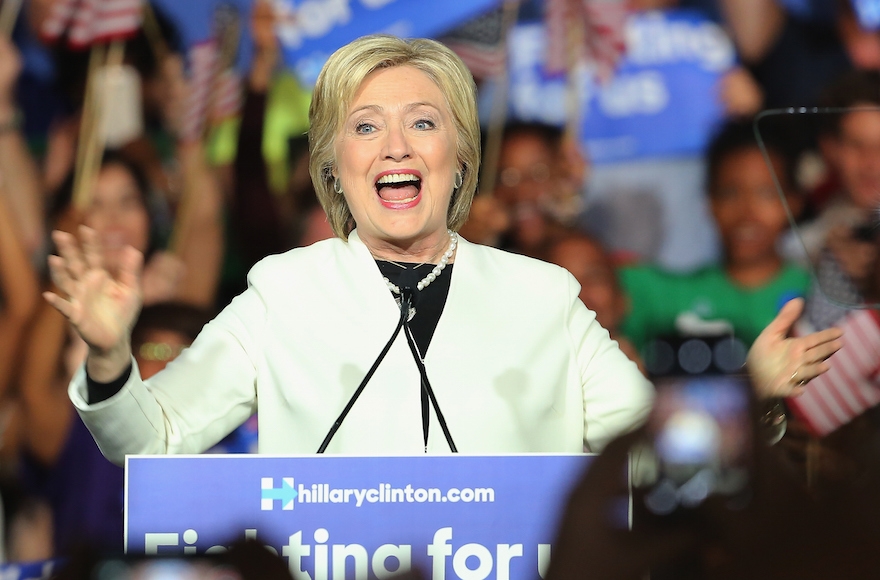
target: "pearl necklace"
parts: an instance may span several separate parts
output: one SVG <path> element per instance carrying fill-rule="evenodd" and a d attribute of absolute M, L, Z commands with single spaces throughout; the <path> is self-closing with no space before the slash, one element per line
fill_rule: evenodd
<path fill-rule="evenodd" d="M 450 244 L 447 250 L 442 256 L 438 264 L 434 267 L 430 273 L 417 283 L 417 289 L 421 291 L 433 282 L 440 274 L 444 270 L 455 251 L 458 240 L 457 234 L 451 230 L 447 230 L 450 238 Z M 382 277 L 387 286 L 395 295 L 400 295 L 401 291 L 399 287 L 391 282 L 387 277 Z"/>

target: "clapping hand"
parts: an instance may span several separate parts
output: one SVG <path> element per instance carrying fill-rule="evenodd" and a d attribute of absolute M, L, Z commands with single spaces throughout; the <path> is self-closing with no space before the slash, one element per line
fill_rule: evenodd
<path fill-rule="evenodd" d="M 53 282 L 64 297 L 54 292 L 44 292 L 45 299 L 70 321 L 76 331 L 90 347 L 88 367 L 90 376 L 99 381 L 113 380 L 122 373 L 129 363 L 130 349 L 130 333 L 142 303 L 142 293 L 140 280 L 143 263 L 143 254 L 129 246 L 123 252 L 118 273 L 114 278 L 103 265 L 102 252 L 96 230 L 80 225 L 79 230 L 80 241 L 72 234 L 60 231 L 53 232 L 53 239 L 60 255 L 49 256 L 49 266 Z"/>
<path fill-rule="evenodd" d="M 799 396 L 804 393 L 806 384 L 829 369 L 827 359 L 841 348 L 842 344 L 841 340 L 842 332 L 835 327 L 799 337 L 789 337 L 790 331 L 804 309 L 804 299 L 794 299 L 785 304 L 775 319 L 763 330 L 750 349 L 747 358 L 747 368 L 760 398 Z"/>

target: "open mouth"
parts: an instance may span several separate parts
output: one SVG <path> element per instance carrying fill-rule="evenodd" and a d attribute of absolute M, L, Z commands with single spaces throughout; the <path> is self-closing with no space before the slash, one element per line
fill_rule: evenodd
<path fill-rule="evenodd" d="M 417 201 L 420 195 L 421 187 L 421 179 L 420 175 L 413 173 L 387 173 L 380 176 L 376 182 L 376 190 L 380 199 L 386 207 L 400 208 L 412 204 Z"/>

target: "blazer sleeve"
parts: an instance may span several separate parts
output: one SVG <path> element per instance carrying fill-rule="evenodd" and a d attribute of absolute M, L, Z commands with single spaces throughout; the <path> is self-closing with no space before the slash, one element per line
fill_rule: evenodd
<path fill-rule="evenodd" d="M 142 380 L 135 362 L 128 381 L 119 392 L 108 399 L 92 405 L 88 404 L 84 365 L 74 376 L 69 387 L 69 397 L 104 454 L 111 462 L 122 464 L 126 454 L 155 454 L 202 453 L 256 412 L 256 385 L 261 351 L 259 341 L 266 318 L 265 304 L 253 286 L 237 298 L 212 321 L 206 325 L 192 345 L 162 371 L 147 381 Z"/>
<path fill-rule="evenodd" d="M 641 425 L 644 421 L 653 403 L 654 388 L 637 367 L 620 349 L 616 341 L 611 339 L 607 330 L 596 322 L 594 313 L 587 309 L 578 297 L 580 285 L 568 274 L 568 329 L 577 357 L 582 388 L 584 417 L 584 443 L 587 451 L 600 452 L 610 440 Z"/>

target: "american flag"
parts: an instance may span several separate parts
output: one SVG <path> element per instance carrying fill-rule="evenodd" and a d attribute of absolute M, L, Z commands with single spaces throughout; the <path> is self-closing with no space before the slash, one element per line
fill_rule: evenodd
<path fill-rule="evenodd" d="M 545 20 L 547 44 L 545 59 L 545 70 L 551 74 L 561 74 L 568 70 L 570 56 L 585 61 L 592 65 L 599 79 L 605 81 L 612 77 L 618 62 L 626 50 L 625 30 L 628 13 L 626 0 L 545 0 Z M 572 25 L 579 28 L 582 42 L 579 46 L 570 47 L 569 39 Z M 577 54 L 569 55 L 569 50 L 575 50 Z"/>
<path fill-rule="evenodd" d="M 242 80 L 239 74 L 233 68 L 228 68 L 217 73 L 213 85 L 213 98 L 210 104 L 209 118 L 215 123 L 230 118 L 235 117 L 239 112 L 242 102 Z"/>
<path fill-rule="evenodd" d="M 836 324 L 843 332 L 843 347 L 829 359 L 831 370 L 809 382 L 802 396 L 788 399 L 789 408 L 801 418 L 816 436 L 825 436 L 852 420 L 870 408 L 880 403 L 880 312 L 866 309 L 852 311 Z"/>
<path fill-rule="evenodd" d="M 212 39 L 191 45 L 188 53 L 189 75 L 189 91 L 182 121 L 181 138 L 185 141 L 191 142 L 200 140 L 204 130 L 207 111 L 217 60 L 217 49 L 216 44 Z"/>
<path fill-rule="evenodd" d="M 56 41 L 66 33 L 68 42 L 72 47 L 79 48 L 86 47 L 98 42 L 127 38 L 134 35 L 140 27 L 142 15 L 142 0 L 55 0 L 48 16 L 41 25 L 40 33 L 43 38 L 51 42 Z"/>
<path fill-rule="evenodd" d="M 188 54 L 189 70 L 189 92 L 182 122 L 181 138 L 185 141 L 198 141 L 204 135 L 207 121 L 216 122 L 237 115 L 241 102 L 241 78 L 231 69 L 217 70 L 221 66 L 217 42 L 212 39 L 194 44 L 190 49 Z"/>
<path fill-rule="evenodd" d="M 503 41 L 503 7 L 498 8 L 465 23 L 438 39 L 455 52 L 467 66 L 475 78 L 489 78 L 497 75 L 502 71 L 506 63 L 506 53 Z"/>

